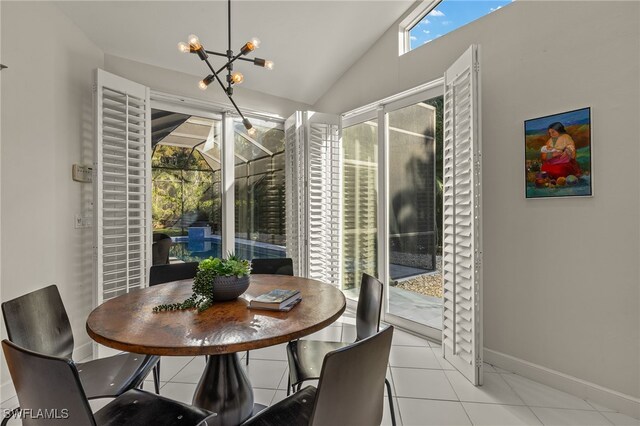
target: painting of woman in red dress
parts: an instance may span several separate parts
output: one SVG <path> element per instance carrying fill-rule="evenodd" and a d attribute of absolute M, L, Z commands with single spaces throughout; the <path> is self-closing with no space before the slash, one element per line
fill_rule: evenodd
<path fill-rule="evenodd" d="M 525 120 L 525 198 L 550 198 L 584 196 L 592 196 L 591 119 L 591 107 Z"/>
<path fill-rule="evenodd" d="M 551 179 L 565 178 L 570 175 L 580 177 L 582 173 L 579 165 L 576 160 L 576 149 L 575 142 L 565 129 L 564 125 L 560 122 L 554 122 L 548 126 L 547 130 L 550 137 L 546 144 L 541 149 L 541 162 L 542 160 L 541 170 L 546 173 Z"/>

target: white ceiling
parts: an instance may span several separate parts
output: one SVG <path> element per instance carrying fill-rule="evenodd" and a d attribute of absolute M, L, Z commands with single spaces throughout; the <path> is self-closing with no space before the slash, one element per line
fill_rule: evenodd
<path fill-rule="evenodd" d="M 274 71 L 267 71 L 248 62 L 240 62 L 235 68 L 246 76 L 243 87 L 313 105 L 351 65 L 368 50 L 383 33 L 409 8 L 413 1 L 407 0 L 308 1 L 304 0 L 274 1 L 267 0 L 251 1 L 233 0 L 232 5 L 232 48 L 236 53 L 242 45 L 253 36 L 259 37 L 262 43 L 255 56 L 275 61 Z M 206 66 L 196 56 L 179 53 L 177 43 L 185 40 L 190 33 L 197 34 L 206 49 L 223 52 L 227 49 L 227 1 L 214 0 L 197 2 L 183 1 L 77 1 L 57 2 L 58 7 L 105 53 L 202 77 L 208 74 Z M 224 63 L 223 58 L 213 58 L 213 66 L 219 69 Z M 196 85 L 199 78 L 193 78 Z"/>

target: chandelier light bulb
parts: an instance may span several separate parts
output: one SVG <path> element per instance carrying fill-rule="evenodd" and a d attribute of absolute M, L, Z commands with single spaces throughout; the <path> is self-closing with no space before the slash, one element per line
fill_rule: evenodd
<path fill-rule="evenodd" d="M 266 60 L 265 63 L 264 67 L 269 70 L 273 70 L 274 66 L 274 62 L 270 60 Z"/>
<path fill-rule="evenodd" d="M 260 39 L 256 37 L 252 37 L 250 40 L 250 42 L 254 47 L 252 50 L 259 48 L 261 43 Z"/>
<path fill-rule="evenodd" d="M 199 39 L 196 35 L 192 34 L 188 37 L 188 42 L 193 49 L 195 50 L 199 50 L 202 46 Z"/>
<path fill-rule="evenodd" d="M 251 136 L 254 137 L 256 136 L 257 132 L 255 128 L 256 127 L 251 127 L 253 128 L 248 129 L 247 133 Z"/>
<path fill-rule="evenodd" d="M 243 74 L 239 72 L 233 72 L 231 75 L 231 81 L 235 84 L 239 84 L 243 82 L 244 78 Z"/>
<path fill-rule="evenodd" d="M 198 87 L 202 90 L 206 90 L 209 84 L 210 84 L 214 77 L 211 73 L 210 75 L 209 75 L 203 79 L 198 83 Z"/>
<path fill-rule="evenodd" d="M 178 48 L 180 52 L 184 53 L 188 53 L 191 51 L 191 47 L 187 43 L 183 42 L 179 42 L 181 43 L 178 43 Z"/>

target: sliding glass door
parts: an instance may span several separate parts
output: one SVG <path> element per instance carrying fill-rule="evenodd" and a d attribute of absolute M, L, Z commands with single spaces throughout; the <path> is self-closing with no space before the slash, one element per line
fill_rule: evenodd
<path fill-rule="evenodd" d="M 387 240 L 388 248 L 388 302 L 387 313 L 431 328 L 440 329 L 442 321 L 442 290 L 441 277 L 436 264 L 440 257 L 436 219 L 437 180 L 436 171 L 436 108 L 424 102 L 418 102 L 404 107 L 386 112 L 387 133 L 387 165 L 389 170 L 387 182 L 386 202 L 388 214 Z"/>
<path fill-rule="evenodd" d="M 441 266 L 442 236 L 442 129 L 443 89 L 442 80 L 438 80 L 410 93 L 404 94 L 370 111 L 376 117 L 367 121 L 377 125 L 377 189 L 376 204 L 369 207 L 377 213 L 376 255 L 377 275 L 385 284 L 385 296 L 384 317 L 386 321 L 440 341 L 442 322 L 442 277 Z M 345 126 L 343 137 L 345 152 L 353 142 L 349 136 L 349 127 Z"/>
<path fill-rule="evenodd" d="M 347 122 L 347 126 L 342 129 L 343 146 L 342 153 L 343 197 L 343 231 L 342 284 L 343 290 L 349 298 L 357 299 L 362 273 L 377 276 L 378 236 L 377 210 L 378 206 L 378 122 L 377 117 L 360 117 L 359 122 Z"/>
<path fill-rule="evenodd" d="M 387 104 L 371 106 L 342 118 L 343 225 L 342 288 L 348 298 L 357 300 L 362 272 L 381 278 L 385 285 L 386 292 L 384 314 L 385 320 L 439 340 L 442 323 L 441 225 L 442 221 L 442 127 L 443 92 L 442 80 L 439 80 L 414 92 L 397 98 Z"/>

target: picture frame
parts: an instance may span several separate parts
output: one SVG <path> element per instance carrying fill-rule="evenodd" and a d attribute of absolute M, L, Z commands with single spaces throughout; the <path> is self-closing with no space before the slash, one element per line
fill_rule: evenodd
<path fill-rule="evenodd" d="M 592 123 L 591 106 L 568 111 L 530 119 L 524 121 L 525 199 L 563 198 L 572 197 L 593 197 L 592 150 Z"/>

